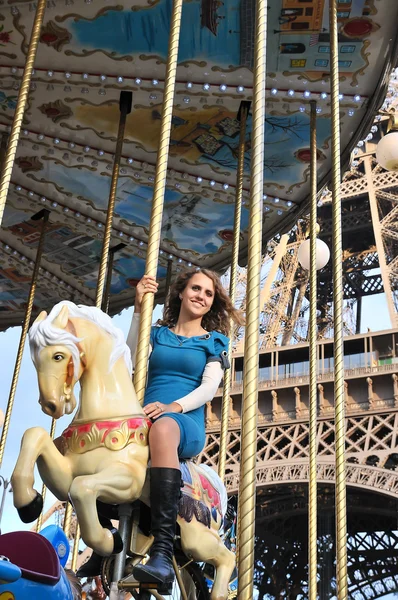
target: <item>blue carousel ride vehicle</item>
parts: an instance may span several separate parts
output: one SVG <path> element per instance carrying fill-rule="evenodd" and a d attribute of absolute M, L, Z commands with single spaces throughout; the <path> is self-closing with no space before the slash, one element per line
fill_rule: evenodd
<path fill-rule="evenodd" d="M 81 587 L 79 582 L 72 571 L 64 569 L 69 553 L 69 545 L 68 540 L 62 530 L 54 525 L 47 527 L 39 534 L 28 531 L 11 532 L 0 536 L 0 600 L 77 600 L 81 598 Z"/>

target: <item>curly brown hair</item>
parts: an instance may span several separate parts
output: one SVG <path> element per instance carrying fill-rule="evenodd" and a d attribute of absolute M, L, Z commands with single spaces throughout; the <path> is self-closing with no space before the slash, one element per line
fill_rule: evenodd
<path fill-rule="evenodd" d="M 209 312 L 204 315 L 202 321 L 202 327 L 208 331 L 218 331 L 226 335 L 229 335 L 229 322 L 231 318 L 237 325 L 244 325 L 244 318 L 243 313 L 239 310 L 235 309 L 216 272 L 203 268 L 200 269 L 193 269 L 182 272 L 170 288 L 169 293 L 166 299 L 163 314 L 163 318 L 158 321 L 159 325 L 170 327 L 175 326 L 178 320 L 181 304 L 180 295 L 186 287 L 190 279 L 197 273 L 201 273 L 213 281 L 215 293 L 213 303 Z"/>

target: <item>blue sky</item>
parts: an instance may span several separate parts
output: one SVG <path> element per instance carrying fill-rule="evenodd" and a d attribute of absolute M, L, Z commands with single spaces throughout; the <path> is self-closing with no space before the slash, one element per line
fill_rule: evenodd
<path fill-rule="evenodd" d="M 41 412 L 38 402 L 38 392 L 36 372 L 30 358 L 28 345 L 26 344 L 21 369 L 3 462 L 0 473 L 4 478 L 9 479 L 18 456 L 20 441 L 25 430 L 33 426 L 41 426 L 49 430 L 51 421 L 49 417 Z M 10 385 L 21 331 L 19 326 L 0 333 L 0 355 L 2 359 L 2 385 L 0 391 L 0 408 L 5 411 L 8 399 Z M 369 329 L 373 331 L 387 329 L 391 327 L 384 295 L 367 297 L 363 298 L 362 331 Z M 20 521 L 12 503 L 12 493 L 7 493 L 4 513 L 1 525 L 1 533 L 21 529 L 30 529 L 31 525 L 25 525 Z M 127 336 L 133 310 L 125 309 L 121 314 L 114 317 L 114 322 Z M 59 435 L 71 420 L 71 416 L 66 416 L 57 421 L 56 435 Z M 47 491 L 45 510 L 51 507 L 56 498 Z M 42 483 L 37 475 L 35 486 L 37 490 L 41 490 Z M 158 318 L 161 309 L 157 308 L 154 315 L 154 321 Z M 4 490 L 0 487 L 0 498 Z M 384 598 L 393 598 L 392 595 Z"/>

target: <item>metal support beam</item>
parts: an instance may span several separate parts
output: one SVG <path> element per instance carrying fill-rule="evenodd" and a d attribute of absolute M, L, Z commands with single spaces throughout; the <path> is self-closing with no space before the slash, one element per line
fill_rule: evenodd
<path fill-rule="evenodd" d="M 372 157 L 366 156 L 364 160 L 366 179 L 367 177 L 368 194 L 371 212 L 373 228 L 381 273 L 388 311 L 392 327 L 397 327 L 397 314 L 394 305 L 388 266 L 386 261 L 385 250 L 383 242 L 381 227 L 377 201 L 372 174 Z"/>

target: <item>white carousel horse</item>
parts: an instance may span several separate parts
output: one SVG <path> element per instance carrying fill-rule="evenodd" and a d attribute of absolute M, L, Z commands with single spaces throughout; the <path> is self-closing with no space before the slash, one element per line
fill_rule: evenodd
<path fill-rule="evenodd" d="M 36 462 L 41 476 L 48 489 L 61 501 L 69 500 L 73 503 L 84 542 L 100 555 L 107 556 L 117 550 L 118 534 L 100 526 L 95 501 L 118 504 L 134 501 L 141 496 L 146 476 L 148 457 L 148 435 L 150 424 L 137 400 L 131 377 L 131 356 L 121 331 L 114 326 L 110 317 L 97 308 L 80 306 L 65 301 L 56 305 L 49 314 L 41 312 L 29 331 L 31 354 L 37 371 L 42 411 L 56 419 L 73 412 L 76 406 L 72 388 L 79 380 L 81 389 L 79 406 L 72 422 L 62 435 L 56 446 L 47 431 L 40 427 L 29 428 L 23 436 L 20 453 L 12 477 L 14 504 L 24 522 L 33 521 L 41 513 L 43 499 L 34 488 L 34 466 Z M 183 469 L 184 489 L 178 517 L 181 533 L 181 544 L 184 552 L 195 560 L 212 564 L 217 572 L 211 596 L 211 600 L 226 600 L 228 593 L 228 583 L 235 564 L 235 557 L 224 545 L 219 535 L 225 509 L 226 490 L 214 472 L 212 478 L 204 468 L 187 462 Z"/>

